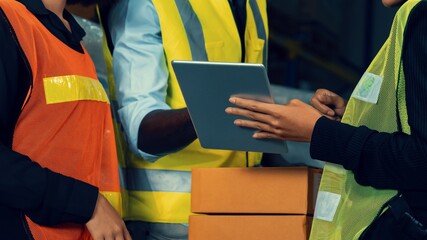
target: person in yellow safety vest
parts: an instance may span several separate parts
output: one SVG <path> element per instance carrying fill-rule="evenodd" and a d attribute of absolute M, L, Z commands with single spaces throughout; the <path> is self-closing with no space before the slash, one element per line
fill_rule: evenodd
<path fill-rule="evenodd" d="M 404 3 L 396 13 L 389 36 L 383 46 L 359 81 L 347 104 L 341 97 L 325 89 L 318 90 L 311 99 L 311 106 L 295 99 L 284 105 L 266 104 L 239 98 L 229 99 L 237 106 L 225 109 L 227 113 L 250 118 L 251 120 L 238 119 L 234 122 L 237 126 L 255 128 L 262 131 L 254 134 L 254 138 L 276 138 L 294 141 L 311 142 L 310 151 L 312 157 L 329 162 L 325 167 L 318 195 L 310 239 L 340 240 L 363 239 L 427 239 L 427 160 L 427 67 L 427 1 L 413 0 L 404 1 L 396 0 L 383 0 L 384 5 L 389 6 Z"/>
<path fill-rule="evenodd" d="M 146 0 L 122 0 L 110 10 L 107 28 L 104 22 L 104 29 L 109 30 L 111 37 L 110 47 L 114 47 L 113 55 L 114 67 L 114 90 L 109 92 L 116 94 L 118 105 L 119 122 L 126 133 L 127 143 L 133 154 L 127 157 L 122 169 L 125 184 L 124 218 L 132 236 L 136 239 L 187 239 L 188 218 L 190 213 L 190 197 L 191 169 L 197 167 L 242 167 L 259 165 L 262 154 L 223 150 L 203 149 L 198 140 L 170 62 L 175 59 L 236 62 L 267 63 L 267 43 L 268 35 L 266 5 L 266 0 L 178 0 L 174 1 Z"/>
<path fill-rule="evenodd" d="M 97 78 L 93 62 L 80 42 L 85 33 L 64 7 L 66 3 L 96 3 L 101 1 L 91 0 L 1 0 L 0 5 L 0 186 L 0 239 L 72 240 L 95 239 L 131 239 L 123 221 L 119 214 L 121 210 L 121 201 L 117 157 L 109 102 L 106 94 Z"/>

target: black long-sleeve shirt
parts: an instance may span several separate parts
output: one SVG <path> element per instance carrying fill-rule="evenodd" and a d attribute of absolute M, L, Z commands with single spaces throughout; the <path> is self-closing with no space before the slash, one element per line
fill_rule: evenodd
<path fill-rule="evenodd" d="M 83 224 L 89 220 L 93 212 L 98 195 L 98 189 L 93 186 L 51 171 L 32 161 L 26 156 L 12 150 L 14 130 L 28 91 L 32 83 L 32 74 L 27 60 L 3 11 L 0 8 L 0 234 L 2 239 L 25 239 L 29 237 L 25 235 L 23 216 L 22 212 L 41 225 L 53 225 L 65 222 L 70 222 Z M 20 0 L 38 19 L 50 32 L 63 42 L 76 51 L 83 52 L 80 42 L 85 33 L 68 12 L 64 12 L 64 18 L 70 23 L 72 34 L 57 16 L 45 8 L 41 0 Z"/>
<path fill-rule="evenodd" d="M 408 20 L 405 32 L 402 52 L 403 68 L 405 75 L 405 87 L 408 121 L 411 128 L 411 136 L 401 132 L 389 133 L 380 133 L 363 126 L 355 127 L 333 121 L 323 117 L 317 122 L 313 133 L 310 151 L 313 158 L 343 165 L 347 169 L 352 171 L 358 184 L 372 186 L 379 189 L 395 189 L 401 191 L 418 218 L 425 226 L 427 223 L 427 96 L 427 2 L 421 1 L 413 10 Z"/>

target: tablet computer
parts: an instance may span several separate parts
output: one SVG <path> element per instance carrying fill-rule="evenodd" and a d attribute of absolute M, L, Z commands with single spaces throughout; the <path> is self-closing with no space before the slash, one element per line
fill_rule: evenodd
<path fill-rule="evenodd" d="M 271 153 L 287 153 L 287 146 L 285 141 L 274 139 L 254 139 L 252 136 L 256 130 L 248 128 L 241 127 L 234 125 L 234 120 L 239 117 L 230 115 L 225 112 L 226 107 L 233 106 L 229 101 L 230 96 L 237 96 L 249 99 L 254 99 L 272 103 L 273 99 L 271 95 L 269 82 L 266 71 L 263 64 L 236 63 L 193 61 L 179 61 L 175 60 L 171 62 L 175 73 L 196 132 L 202 147 L 206 148 L 262 152 Z"/>

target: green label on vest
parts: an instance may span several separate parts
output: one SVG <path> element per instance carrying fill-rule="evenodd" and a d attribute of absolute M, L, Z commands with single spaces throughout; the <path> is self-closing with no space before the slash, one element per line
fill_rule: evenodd
<path fill-rule="evenodd" d="M 352 95 L 352 97 L 353 97 L 362 101 L 363 101 L 375 104 L 378 102 L 378 99 L 381 88 L 383 77 L 381 76 L 366 72 L 365 72 L 355 89 Z"/>

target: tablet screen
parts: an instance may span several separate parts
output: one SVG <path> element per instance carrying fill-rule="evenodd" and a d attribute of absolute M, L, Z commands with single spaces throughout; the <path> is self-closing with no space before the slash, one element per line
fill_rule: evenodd
<path fill-rule="evenodd" d="M 270 93 L 270 86 L 266 71 L 262 64 L 236 63 L 191 61 L 172 61 L 172 65 L 175 73 L 201 145 L 206 148 L 276 153 L 283 153 L 287 152 L 287 147 L 285 141 L 274 139 L 254 139 L 252 136 L 256 130 L 236 126 L 233 122 L 238 117 L 225 113 L 225 109 L 233 104 L 228 101 L 231 96 L 237 96 L 272 103 L 273 99 Z"/>

